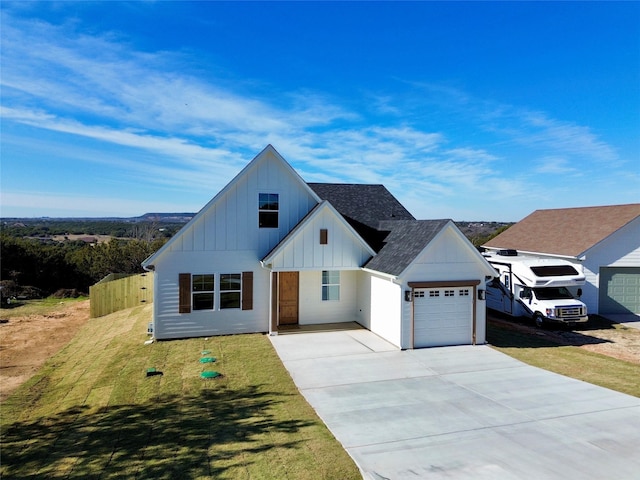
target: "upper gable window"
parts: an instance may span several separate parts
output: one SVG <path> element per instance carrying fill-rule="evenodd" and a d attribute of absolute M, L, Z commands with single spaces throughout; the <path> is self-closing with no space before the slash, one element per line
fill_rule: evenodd
<path fill-rule="evenodd" d="M 259 193 L 259 228 L 278 228 L 279 202 L 279 194 L 267 193 Z"/>

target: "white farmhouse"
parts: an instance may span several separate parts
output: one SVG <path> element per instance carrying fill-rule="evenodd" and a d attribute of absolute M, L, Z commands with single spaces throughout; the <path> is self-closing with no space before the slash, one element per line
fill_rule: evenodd
<path fill-rule="evenodd" d="M 155 274 L 153 324 L 154 338 L 163 339 L 259 332 L 274 334 L 311 325 L 356 322 L 402 349 L 444 345 L 485 343 L 486 309 L 482 290 L 486 279 L 497 274 L 451 220 L 418 221 L 414 218 L 383 185 L 307 184 L 270 144 L 261 152 L 187 224 L 163 247 L 144 262 L 143 267 Z"/>

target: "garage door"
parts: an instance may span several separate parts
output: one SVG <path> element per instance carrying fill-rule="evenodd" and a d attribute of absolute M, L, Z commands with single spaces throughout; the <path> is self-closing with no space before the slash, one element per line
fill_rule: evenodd
<path fill-rule="evenodd" d="M 632 267 L 602 267 L 600 271 L 599 300 L 599 313 L 604 314 L 608 313 L 619 314 L 631 313 L 640 314 L 640 268 Z"/>
<path fill-rule="evenodd" d="M 416 289 L 414 293 L 414 348 L 468 344 L 472 344 L 473 294 L 473 287 L 447 287 L 443 288 Z"/>

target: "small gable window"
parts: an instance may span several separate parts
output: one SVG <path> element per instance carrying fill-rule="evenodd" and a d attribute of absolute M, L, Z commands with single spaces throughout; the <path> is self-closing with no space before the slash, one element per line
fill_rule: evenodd
<path fill-rule="evenodd" d="M 328 243 L 328 229 L 320 229 L 320 244 L 323 245 L 327 245 Z"/>
<path fill-rule="evenodd" d="M 259 193 L 259 228 L 278 228 L 279 202 L 279 194 L 269 193 Z"/>
<path fill-rule="evenodd" d="M 192 280 L 192 300 L 193 310 L 212 310 L 214 307 L 214 274 L 203 274 L 201 275 L 193 275 Z"/>
<path fill-rule="evenodd" d="M 340 271 L 322 271 L 322 301 L 336 301 L 340 300 Z"/>

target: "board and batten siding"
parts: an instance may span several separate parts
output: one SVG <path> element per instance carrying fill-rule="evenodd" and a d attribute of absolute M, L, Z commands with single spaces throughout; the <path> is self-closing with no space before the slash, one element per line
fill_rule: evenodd
<path fill-rule="evenodd" d="M 269 272 L 261 267 L 259 260 L 284 238 L 318 202 L 300 178 L 272 152 L 267 150 L 258 157 L 215 197 L 167 245 L 154 261 L 155 273 L 154 334 L 157 339 L 176 338 L 239 333 L 265 332 L 269 331 Z M 179 277 L 180 273 L 199 274 L 215 274 L 218 288 L 218 274 L 253 272 L 253 305 L 251 310 L 233 309 L 218 310 L 219 291 L 215 293 L 216 306 L 214 310 L 200 310 L 179 314 Z M 279 194 L 278 228 L 259 228 L 258 221 L 259 193 Z"/>
<path fill-rule="evenodd" d="M 265 158 L 255 164 L 203 209 L 201 213 L 179 233 L 179 237 L 170 245 L 169 251 L 192 251 L 196 252 L 221 251 L 254 250 L 258 261 L 283 239 L 296 224 L 316 205 L 316 201 L 301 181 L 297 178 L 268 151 Z M 279 195 L 279 221 L 278 228 L 258 228 L 258 199 L 260 193 L 274 193 Z"/>
<path fill-rule="evenodd" d="M 359 240 L 355 237 L 353 232 L 328 208 L 324 208 L 305 223 L 290 240 L 271 260 L 270 268 L 277 270 L 331 270 L 358 269 L 372 256 L 372 252 Z"/>

